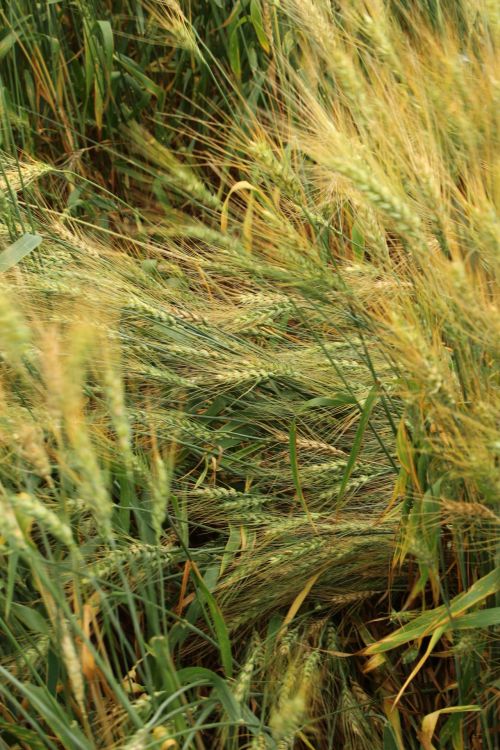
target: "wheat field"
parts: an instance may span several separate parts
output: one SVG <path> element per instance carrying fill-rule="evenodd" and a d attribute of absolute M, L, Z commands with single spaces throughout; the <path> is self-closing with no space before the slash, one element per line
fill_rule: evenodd
<path fill-rule="evenodd" d="M 500 586 L 499 561 L 500 436 L 499 193 L 499 7 L 490 0 L 0 0 L 0 740 L 1 750 L 496 750 L 498 744 Z"/>

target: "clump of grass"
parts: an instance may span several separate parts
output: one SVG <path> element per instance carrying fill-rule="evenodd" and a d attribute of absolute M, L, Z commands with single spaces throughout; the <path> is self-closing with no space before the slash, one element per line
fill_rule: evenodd
<path fill-rule="evenodd" d="M 221 8 L 163 2 L 134 5 L 115 18 L 107 4 L 55 6 L 31 20 L 23 4 L 2 11 L 8 31 L 3 41 L 9 102 L 4 121 L 2 240 L 5 247 L 29 229 L 43 241 L 3 272 L 0 306 L 0 553 L 4 562 L 0 593 L 2 732 L 10 746 L 41 748 L 333 748 L 494 747 L 494 710 L 498 516 L 498 374 L 497 255 L 494 171 L 496 10 L 486 2 L 406 4 L 402 2 L 270 3 L 251 0 L 225 15 Z M 58 130 L 43 140 L 23 118 L 38 106 L 36 122 L 58 121 Z M 190 102 L 177 70 L 193 76 Z M 62 169 L 56 154 L 61 143 L 69 160 Z M 183 106 L 190 107 L 191 119 L 178 126 Z M 174 77 L 166 100 L 162 74 Z M 85 81 L 74 63 L 83 55 Z M 78 151 L 97 139 L 98 151 Z M 213 44 L 224 52 L 216 66 Z M 177 113 L 169 123 L 166 101 Z M 258 78 L 266 66 L 270 85 Z M 245 48 L 245 25 L 253 30 Z"/>

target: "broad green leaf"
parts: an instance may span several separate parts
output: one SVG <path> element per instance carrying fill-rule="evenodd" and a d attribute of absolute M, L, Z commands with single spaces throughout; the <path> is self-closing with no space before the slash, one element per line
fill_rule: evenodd
<path fill-rule="evenodd" d="M 383 750 L 400 750 L 398 743 L 397 738 L 393 729 L 390 723 L 386 722 L 384 726 L 383 733 Z"/>
<path fill-rule="evenodd" d="M 109 79 L 111 75 L 113 65 L 114 43 L 112 27 L 109 21 L 104 21 L 100 20 L 96 22 L 102 37 L 104 54 L 104 58 L 106 65 L 106 75 Z"/>
<path fill-rule="evenodd" d="M 233 72 L 238 80 L 241 78 L 241 60 L 239 42 L 239 36 L 238 32 L 239 28 L 246 19 L 242 18 L 238 22 L 230 32 L 228 46 L 228 55 L 231 68 Z"/>
<path fill-rule="evenodd" d="M 483 609 L 463 615 L 453 620 L 452 623 L 453 630 L 474 629 L 479 629 L 500 626 L 500 607 L 493 607 L 495 608 Z"/>
<path fill-rule="evenodd" d="M 26 256 L 39 246 L 42 241 L 42 236 L 26 233 L 11 245 L 4 250 L 0 255 L 0 272 L 4 272 L 10 269 L 14 266 Z"/>
<path fill-rule="evenodd" d="M 351 236 L 353 252 L 355 256 L 358 260 L 362 260 L 364 256 L 365 242 L 364 236 L 356 223 L 354 223 L 352 227 Z"/>
<path fill-rule="evenodd" d="M 345 490 L 359 454 L 361 450 L 364 434 L 370 418 L 371 414 L 378 397 L 375 386 L 370 392 L 364 404 L 360 419 L 351 450 L 343 476 L 338 497 L 338 503 L 342 501 Z"/>
<path fill-rule="evenodd" d="M 12 614 L 26 626 L 29 630 L 40 633 L 45 635 L 49 633 L 50 628 L 48 622 L 36 609 L 14 602 L 11 607 Z"/>
<path fill-rule="evenodd" d="M 226 712 L 229 719 L 233 722 L 239 722 L 241 718 L 241 709 L 229 687 L 226 681 L 214 672 L 206 668 L 200 667 L 187 667 L 177 671 L 177 677 L 182 685 L 186 685 L 190 683 L 196 683 L 203 682 L 212 686 L 217 697 Z"/>
<path fill-rule="evenodd" d="M 234 558 L 235 554 L 239 549 L 241 545 L 241 536 L 239 527 L 229 524 L 229 537 L 224 550 L 221 561 L 219 575 L 222 575 Z"/>
<path fill-rule="evenodd" d="M 299 476 L 297 451 L 296 444 L 296 424 L 294 420 L 290 426 L 289 435 L 289 445 L 290 461 L 293 480 L 297 496 L 305 513 L 306 513 L 311 524 L 314 529 L 314 524 L 304 497 Z"/>
<path fill-rule="evenodd" d="M 232 677 L 233 669 L 233 663 L 230 637 L 219 606 L 199 572 L 196 565 L 193 564 L 192 569 L 196 576 L 196 582 L 197 586 L 201 591 L 203 597 L 210 611 L 211 616 L 216 635 L 221 657 L 222 664 L 227 677 Z"/>
<path fill-rule="evenodd" d="M 151 639 L 149 646 L 156 661 L 158 672 L 158 677 L 161 681 L 162 688 L 169 697 L 172 709 L 179 709 L 182 705 L 180 698 L 183 691 L 178 689 L 182 686 L 172 656 L 171 646 L 166 636 L 156 636 Z M 176 732 L 184 732 L 187 728 L 186 719 L 182 712 L 177 710 L 173 721 Z"/>
<path fill-rule="evenodd" d="M 4 36 L 0 41 L 0 60 L 4 58 L 8 53 L 17 40 L 17 36 L 14 32 L 10 32 Z"/>
<path fill-rule="evenodd" d="M 118 53 L 115 56 L 118 61 L 129 74 L 131 76 L 136 79 L 147 92 L 159 99 L 163 98 L 163 89 L 142 72 L 139 66 L 132 60 L 125 55 Z"/>
<path fill-rule="evenodd" d="M 0 665 L 0 672 L 3 682 L 3 689 L 6 689 L 7 683 L 13 685 L 19 693 L 25 697 L 39 716 L 43 716 L 44 720 L 65 747 L 75 750 L 93 750 L 93 746 L 86 738 L 73 720 L 72 716 L 65 713 L 61 705 L 56 702 L 45 688 L 33 685 L 26 682 L 21 682 L 9 672 Z"/>
<path fill-rule="evenodd" d="M 250 18 L 259 42 L 266 53 L 269 54 L 270 50 L 270 44 L 264 29 L 260 0 L 251 0 L 250 7 Z"/>
<path fill-rule="evenodd" d="M 448 607 L 444 605 L 419 615 L 409 623 L 377 642 L 366 647 L 365 653 L 370 654 L 382 653 L 414 640 L 427 636 L 439 628 L 452 630 L 456 619 L 460 627 L 460 620 L 470 608 L 477 605 L 489 596 L 496 594 L 500 589 L 500 574 L 498 570 L 494 570 L 470 586 L 468 590 L 457 595 L 450 603 Z M 472 614 L 479 615 L 480 611 Z"/>

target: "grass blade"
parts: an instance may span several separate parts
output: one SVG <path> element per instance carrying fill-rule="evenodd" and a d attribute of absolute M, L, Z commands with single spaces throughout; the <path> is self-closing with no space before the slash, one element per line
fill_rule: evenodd
<path fill-rule="evenodd" d="M 342 479 L 337 500 L 339 509 L 342 502 L 347 485 L 362 447 L 363 439 L 366 428 L 369 422 L 372 411 L 378 398 L 377 390 L 374 386 L 367 397 L 364 404 L 347 463 Z"/>
<path fill-rule="evenodd" d="M 40 245 L 42 241 L 42 237 L 38 235 L 34 235 L 26 232 L 24 235 L 3 251 L 0 255 L 0 273 L 9 270 Z"/>

